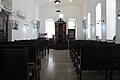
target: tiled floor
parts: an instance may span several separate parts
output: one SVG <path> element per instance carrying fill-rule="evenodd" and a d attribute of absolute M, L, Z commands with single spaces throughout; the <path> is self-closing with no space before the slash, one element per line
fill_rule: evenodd
<path fill-rule="evenodd" d="M 78 80 L 77 78 L 77 74 L 76 76 L 75 71 L 73 65 L 71 61 L 70 54 L 69 56 L 68 50 L 50 50 L 50 54 L 44 57 L 41 62 L 42 67 L 41 68 L 41 80 Z"/>
<path fill-rule="evenodd" d="M 68 50 L 50 50 L 50 54 L 48 55 L 43 58 L 42 57 L 41 66 L 41 79 L 39 80 L 78 80 L 78 78 L 75 72 L 72 62 L 70 57 L 69 52 Z M 105 77 L 103 73 L 102 75 L 97 71 L 83 71 L 82 74 L 82 80 L 105 80 Z M 113 78 L 113 80 L 120 80 L 120 72 L 118 71 L 114 71 Z"/>

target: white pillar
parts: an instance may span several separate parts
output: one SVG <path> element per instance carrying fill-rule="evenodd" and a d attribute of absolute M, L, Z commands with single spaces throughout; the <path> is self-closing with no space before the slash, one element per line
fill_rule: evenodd
<path fill-rule="evenodd" d="M 102 14 L 101 22 L 102 34 L 101 32 L 102 36 L 101 41 L 106 41 L 106 0 L 104 0 L 104 2 L 102 4 L 102 9 L 101 7 L 102 11 L 102 13 L 101 16 Z"/>
<path fill-rule="evenodd" d="M 118 13 L 119 9 L 120 11 L 120 0 L 117 0 L 116 3 L 116 42 L 114 43 L 119 44 L 120 44 L 120 19 L 118 19 L 118 15 L 117 17 Z"/>
<path fill-rule="evenodd" d="M 1 0 L 0 1 L 0 13 L 1 11 Z"/>

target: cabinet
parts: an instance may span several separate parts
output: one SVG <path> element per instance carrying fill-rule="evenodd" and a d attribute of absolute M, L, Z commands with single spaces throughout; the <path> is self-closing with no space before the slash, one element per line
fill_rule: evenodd
<path fill-rule="evenodd" d="M 61 44 L 66 42 L 66 22 L 64 22 L 61 18 L 56 22 L 55 23 L 55 36 L 56 38 L 55 37 L 56 44 Z"/>
<path fill-rule="evenodd" d="M 68 39 L 75 39 L 75 29 L 68 29 Z"/>
<path fill-rule="evenodd" d="M 54 46 L 58 49 L 63 49 L 67 48 L 67 44 L 66 33 L 66 22 L 65 22 L 60 18 L 59 20 L 55 22 L 55 42 L 54 42 L 56 46 Z"/>

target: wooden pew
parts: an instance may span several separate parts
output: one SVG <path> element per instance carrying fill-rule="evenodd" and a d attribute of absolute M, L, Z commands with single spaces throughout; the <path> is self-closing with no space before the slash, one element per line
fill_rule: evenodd
<path fill-rule="evenodd" d="M 44 57 L 46 54 L 46 52 L 47 54 L 46 49 L 50 50 L 49 49 L 48 47 L 47 49 L 47 42 L 46 38 L 38 38 L 38 49 L 41 53 L 41 57 Z M 49 55 L 49 51 L 48 52 Z"/>
<path fill-rule="evenodd" d="M 33 76 L 34 76 L 34 74 L 36 79 L 34 80 L 39 80 L 40 78 L 40 74 L 41 64 L 41 60 L 40 56 L 38 52 L 37 46 L 35 41 L 18 41 L 14 42 L 10 42 L 6 44 L 8 45 L 1 45 L 0 47 L 5 48 L 20 48 L 27 47 L 28 49 L 29 65 L 29 67 L 30 65 L 32 69 L 32 65 L 34 67 L 35 65 L 35 70 L 32 71 L 32 74 L 34 72 Z"/>
<path fill-rule="evenodd" d="M 29 48 L 28 49 L 29 64 L 30 63 L 31 63 L 35 64 L 36 62 L 37 53 L 36 48 L 34 45 L 19 45 L 13 44 L 15 45 L 10 44 L 12 45 L 0 45 L 0 48 L 6 48 L 13 49 L 11 48 L 21 49 L 25 47 Z"/>
<path fill-rule="evenodd" d="M 0 47 L 0 80 L 29 80 L 29 78 L 28 74 L 29 76 L 28 71 L 28 54 L 27 50 L 28 52 L 27 48 L 19 49 L 6 49 L 8 48 L 4 49 L 3 48 L 1 49 Z"/>
<path fill-rule="evenodd" d="M 28 52 L 29 56 L 28 54 L 29 58 L 29 61 L 32 66 L 33 64 L 37 67 L 35 67 L 35 77 L 36 79 L 34 80 L 40 80 L 40 76 L 41 64 L 41 53 L 42 52 L 38 51 L 38 40 L 19 40 L 21 41 L 16 41 L 14 42 L 16 46 L 17 45 L 22 45 L 27 46 L 28 48 Z M 31 46 L 32 47 L 30 47 L 30 46 Z M 28 47 L 28 46 L 29 46 L 29 47 Z"/>
<path fill-rule="evenodd" d="M 120 47 L 118 44 L 117 46 L 113 43 L 101 42 L 93 41 L 77 40 L 73 40 L 75 41 L 70 41 L 69 45 L 70 55 L 73 57 L 71 57 L 74 61 L 73 60 L 73 65 L 75 62 L 75 69 L 77 69 L 76 72 L 78 75 L 80 80 L 81 80 L 82 72 L 82 70 L 105 70 L 105 79 L 110 78 L 108 79 L 112 80 L 112 74 L 113 70 L 117 70 L 120 69 L 119 66 L 120 68 L 120 55 L 119 53 Z M 75 60 L 73 56 L 75 55 L 78 57 L 75 57 Z M 110 73 L 108 75 L 108 71 L 109 69 Z M 76 60 L 77 58 L 77 62 Z M 77 67 L 76 65 L 77 63 Z"/>
<path fill-rule="evenodd" d="M 112 80 L 112 74 L 113 70 L 118 70 L 118 68 L 115 64 L 115 62 L 112 62 L 115 61 L 116 58 L 114 57 L 115 59 L 113 60 L 113 56 L 112 56 L 113 54 L 111 50 L 113 49 L 114 51 L 116 50 L 112 48 L 116 46 L 114 46 L 109 44 L 110 45 L 104 44 L 100 44 L 102 45 L 82 45 L 80 48 L 80 80 L 81 80 L 82 72 L 82 70 L 105 70 L 105 79 L 108 79 L 109 77 L 109 80 Z M 108 71 L 109 69 L 110 73 L 108 74 L 107 70 Z M 114 55 L 116 55 L 115 53 Z"/>
<path fill-rule="evenodd" d="M 115 63 L 115 64 L 120 71 L 120 51 L 119 53 L 120 49 L 120 44 L 116 44 L 114 45 L 113 45 L 111 49 L 112 57 L 112 62 Z"/>

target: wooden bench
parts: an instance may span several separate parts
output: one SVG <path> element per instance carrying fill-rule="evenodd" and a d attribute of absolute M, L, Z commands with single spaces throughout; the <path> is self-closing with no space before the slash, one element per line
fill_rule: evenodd
<path fill-rule="evenodd" d="M 0 80 L 29 80 L 28 67 L 29 69 L 28 64 L 28 52 L 27 48 L 19 49 L 10 49 L 4 48 L 6 49 L 1 48 L 3 49 L 0 48 Z"/>
<path fill-rule="evenodd" d="M 120 56 L 119 52 L 120 48 L 120 45 L 115 45 L 114 43 L 110 43 L 97 41 L 93 41 L 89 40 L 90 41 L 82 40 L 72 40 L 74 41 L 70 41 L 69 46 L 70 53 L 73 63 L 75 66 L 74 65 L 77 74 L 78 74 L 80 80 L 81 80 L 82 74 L 82 70 L 105 70 L 105 79 L 106 79 L 110 78 L 108 79 L 112 80 L 112 76 L 113 70 L 120 70 Z M 108 71 L 110 72 L 108 75 Z"/>
<path fill-rule="evenodd" d="M 112 52 L 111 50 L 115 51 L 116 50 L 112 48 L 116 46 L 108 45 L 82 45 L 80 48 L 80 62 L 79 60 L 80 64 L 80 80 L 81 80 L 82 72 L 82 70 L 104 70 L 106 71 L 105 76 L 106 79 L 109 78 L 109 80 L 112 80 L 112 74 L 113 70 L 117 70 L 119 69 L 118 66 L 115 65 L 115 60 L 116 58 L 112 56 L 114 55 L 112 54 L 117 55 L 113 53 Z M 107 72 L 109 70 L 110 72 L 109 76 Z"/>
<path fill-rule="evenodd" d="M 31 41 L 19 41 L 21 42 L 17 41 L 15 42 L 10 42 L 5 45 L 1 45 L 0 47 L 3 48 L 19 48 L 20 49 L 26 47 L 28 48 L 28 56 L 29 60 L 27 61 L 29 61 L 29 65 L 32 69 L 32 67 L 36 68 L 32 71 L 33 77 L 34 75 L 36 79 L 34 80 L 39 80 L 40 78 L 40 74 L 41 64 L 41 60 L 40 55 L 39 55 L 37 46 L 35 42 Z"/>
<path fill-rule="evenodd" d="M 50 50 L 49 49 L 48 47 L 47 49 L 47 42 L 46 38 L 38 38 L 38 49 L 41 53 L 41 57 L 44 57 L 45 56 L 47 52 L 46 49 Z M 49 50 L 48 53 L 49 55 Z"/>

